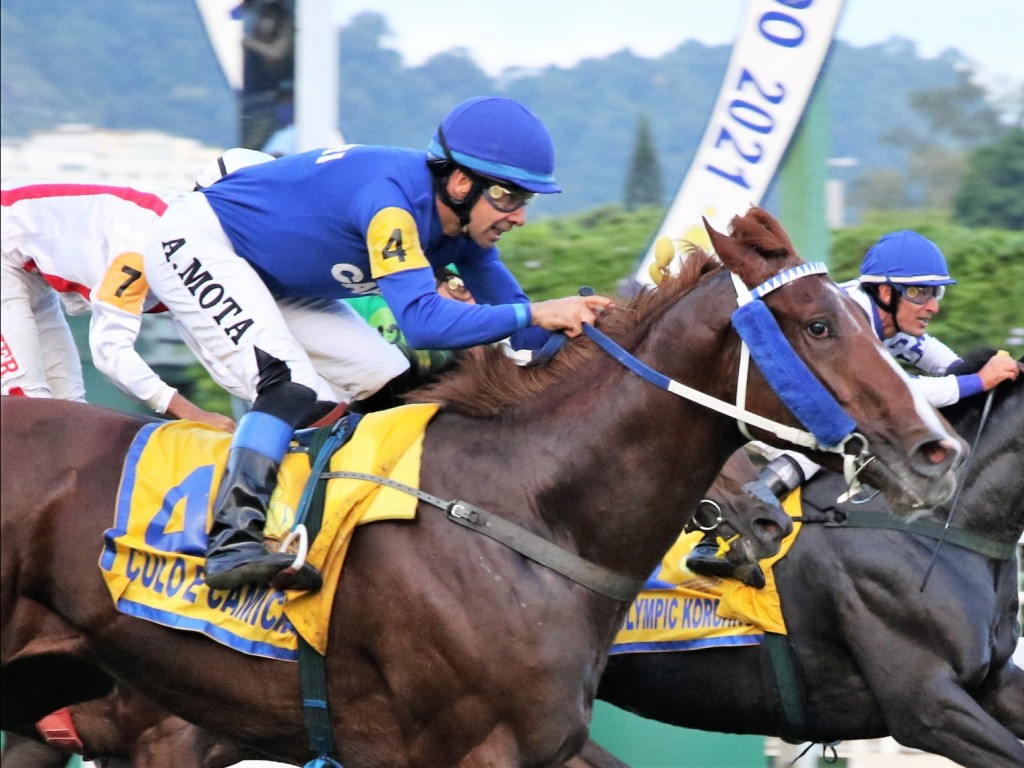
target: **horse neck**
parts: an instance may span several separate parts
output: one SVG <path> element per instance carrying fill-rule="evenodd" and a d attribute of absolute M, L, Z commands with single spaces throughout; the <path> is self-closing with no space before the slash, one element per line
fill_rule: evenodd
<path fill-rule="evenodd" d="M 567 387 L 537 409 L 546 415 L 523 425 L 522 461 L 535 465 L 538 450 L 545 456 L 560 457 L 538 473 L 537 513 L 553 531 L 571 529 L 580 554 L 613 570 L 644 579 L 678 535 L 729 455 L 743 442 L 727 417 L 669 393 L 632 373 L 603 353 Z M 734 387 L 736 354 L 726 352 L 728 324 L 724 319 L 715 333 L 700 333 L 701 326 L 710 327 L 696 310 L 676 306 L 635 351 L 636 357 L 652 368 L 690 386 L 724 399 Z"/>
<path fill-rule="evenodd" d="M 967 465 L 954 517 L 956 527 L 1003 542 L 1018 542 L 1024 532 L 1024 387 L 1018 382 L 996 400 L 979 435 L 980 417 L 984 396 L 978 396 L 978 407 L 951 424 L 967 441 L 977 443 Z M 948 504 L 936 511 L 944 521 L 950 511 Z"/>

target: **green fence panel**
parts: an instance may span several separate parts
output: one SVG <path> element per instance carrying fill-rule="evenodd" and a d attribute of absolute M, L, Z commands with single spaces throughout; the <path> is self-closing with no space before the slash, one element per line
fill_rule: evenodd
<path fill-rule="evenodd" d="M 633 768 L 764 768 L 768 765 L 764 737 L 716 733 L 678 728 L 643 719 L 603 702 L 596 702 L 590 735 L 602 746 Z"/>

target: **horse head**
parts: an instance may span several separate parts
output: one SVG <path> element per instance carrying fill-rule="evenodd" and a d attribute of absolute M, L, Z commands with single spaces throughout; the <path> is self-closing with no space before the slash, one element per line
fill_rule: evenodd
<path fill-rule="evenodd" d="M 862 310 L 830 279 L 823 266 L 804 263 L 779 223 L 765 211 L 753 207 L 746 215 L 732 219 L 730 235 L 721 234 L 704 222 L 716 254 L 732 275 L 740 308 L 731 314 L 731 324 L 740 336 L 740 379 L 736 386 L 737 404 L 767 418 L 789 425 L 802 422 L 815 436 L 798 448 L 820 463 L 836 469 L 844 462 L 850 478 L 851 456 L 858 453 L 855 472 L 878 487 L 884 488 L 895 508 L 903 511 L 933 506 L 950 497 L 954 488 L 953 472 L 966 448 L 927 401 L 908 387 L 908 378 L 876 339 Z M 754 423 L 744 433 L 777 446 L 791 448 L 793 437 L 784 430 L 769 431 Z M 742 379 L 747 344 L 753 358 L 748 381 Z"/>
<path fill-rule="evenodd" d="M 792 520 L 765 484 L 757 481 L 757 470 L 745 450 L 741 448 L 729 458 L 698 508 L 687 529 L 717 530 L 720 537 L 730 541 L 732 545 L 725 557 L 735 564 L 755 564 L 760 560 L 775 556 L 781 547 L 782 540 L 793 531 Z"/>

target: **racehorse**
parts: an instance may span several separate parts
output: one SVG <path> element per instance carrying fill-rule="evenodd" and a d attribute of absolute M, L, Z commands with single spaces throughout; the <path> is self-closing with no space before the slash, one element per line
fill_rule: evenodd
<path fill-rule="evenodd" d="M 414 522 L 373 522 L 354 535 L 334 600 L 325 659 L 331 733 L 346 767 L 559 765 L 582 748 L 606 654 L 631 600 L 731 453 L 745 441 L 734 419 L 742 417 L 761 440 L 798 448 L 838 469 L 848 451 L 863 480 L 886 490 L 901 511 L 937 504 L 951 495 L 963 444 L 919 397 L 870 334 L 863 315 L 819 267 L 802 262 L 778 222 L 759 208 L 733 220 L 729 236 L 706 227 L 721 264 L 695 250 L 672 278 L 597 323 L 621 348 L 612 356 L 588 335 L 570 341 L 547 365 L 520 368 L 500 353 L 473 360 L 422 395 L 442 404 L 424 437 L 419 486 L 438 499 L 459 499 L 444 514 L 421 502 Z M 95 563 L 102 534 L 110 521 L 123 460 L 144 419 L 81 404 L 7 398 L 2 405 L 2 682 L 0 728 L 26 732 L 32 722 L 63 705 L 104 695 L 114 679 L 141 690 L 161 707 L 227 739 L 287 762 L 309 757 L 298 669 L 288 662 L 240 654 L 195 633 L 179 632 L 116 612 Z M 790 355 L 807 373 L 801 384 L 820 388 L 818 400 L 799 420 L 765 378 L 772 356 L 746 367 L 735 315 L 762 324 L 773 356 Z M 466 527 L 475 519 L 504 520 L 559 547 L 561 571 Z M 827 442 L 801 442 L 801 422 L 833 437 Z M 837 431 L 832 402 L 844 408 L 850 425 Z M 662 386 L 633 370 L 658 371 Z"/>
<path fill-rule="evenodd" d="M 104 698 L 72 705 L 69 714 L 81 746 L 76 751 L 90 758 L 103 757 L 103 768 L 132 765 L 138 768 L 178 763 L 200 768 L 226 768 L 248 757 L 258 757 L 213 737 L 202 729 L 164 712 L 137 692 L 117 685 L 113 692 Z M 755 562 L 777 555 L 782 541 L 792 530 L 792 522 L 779 503 L 762 489 L 752 489 L 753 464 L 743 449 L 732 454 L 687 525 L 687 530 L 713 530 L 733 544 L 726 556 L 740 563 Z M 48 747 L 32 739 L 9 734 L 2 755 L 8 768 L 64 768 L 69 752 Z"/>
<path fill-rule="evenodd" d="M 598 697 L 643 717 L 700 730 L 781 736 L 792 742 L 830 742 L 890 736 L 905 745 L 944 756 L 958 764 L 975 768 L 1020 768 L 1024 760 L 1024 672 L 1011 661 L 1019 635 L 1018 575 L 1014 548 L 1024 532 L 1024 379 L 1000 385 L 970 463 L 945 541 L 939 544 L 952 505 L 940 505 L 905 527 L 890 517 L 882 496 L 858 505 L 834 503 L 843 486 L 841 477 L 821 472 L 803 486 L 803 526 L 789 552 L 773 566 L 784 614 L 797 684 L 785 685 L 766 646 L 611 655 L 599 688 Z M 953 426 L 967 438 L 977 435 L 987 396 L 979 395 L 942 410 Z M 608 768 L 624 764 L 592 743 L 584 749 L 581 765 Z M 783 707 L 784 693 L 803 706 Z"/>

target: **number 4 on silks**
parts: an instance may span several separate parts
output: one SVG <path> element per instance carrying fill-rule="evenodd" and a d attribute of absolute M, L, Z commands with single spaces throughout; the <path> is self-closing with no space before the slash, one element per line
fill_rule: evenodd
<path fill-rule="evenodd" d="M 209 464 L 198 467 L 165 494 L 160 509 L 147 526 L 145 534 L 146 544 L 162 551 L 204 556 L 207 542 L 206 522 L 215 465 Z M 184 506 L 180 526 L 176 525 L 177 531 L 168 531 L 175 509 L 183 500 Z"/>
<path fill-rule="evenodd" d="M 393 230 L 387 243 L 382 252 L 384 259 L 394 258 L 398 258 L 400 262 L 405 262 L 406 256 L 406 252 L 404 248 L 401 229 L 397 228 Z"/>

